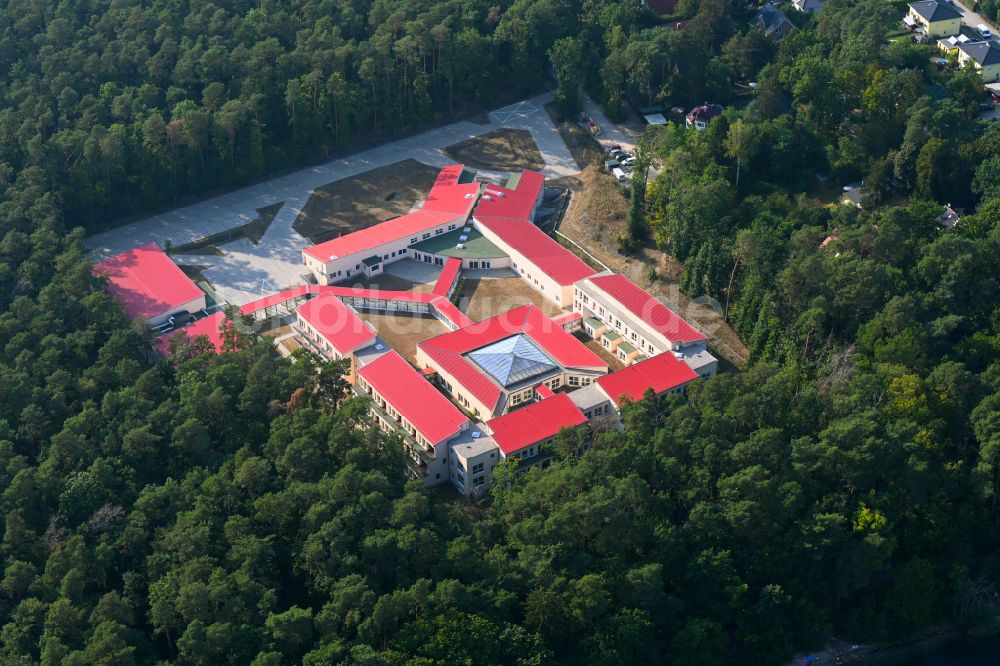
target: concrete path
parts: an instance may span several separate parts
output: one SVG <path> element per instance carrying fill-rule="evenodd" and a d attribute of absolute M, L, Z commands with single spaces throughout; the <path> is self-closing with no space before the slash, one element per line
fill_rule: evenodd
<path fill-rule="evenodd" d="M 570 154 L 542 106 L 552 98 L 550 92 L 529 100 L 492 112 L 489 123 L 483 124 L 462 121 L 407 138 L 381 145 L 363 152 L 262 182 L 185 207 L 173 210 L 90 237 L 84 241 L 96 259 L 104 258 L 150 242 L 180 246 L 242 225 L 257 217 L 256 209 L 280 202 L 287 202 L 274 219 L 261 246 L 267 245 L 274 240 L 297 240 L 301 247 L 309 244 L 291 230 L 291 226 L 312 189 L 411 157 L 431 166 L 443 166 L 454 161 L 442 152 L 443 147 L 505 127 L 528 130 L 532 135 L 546 163 L 545 176 L 555 178 L 575 174 L 577 170 Z"/>
<path fill-rule="evenodd" d="M 312 192 L 320 186 L 409 158 L 437 167 L 453 163 L 442 148 L 504 127 L 529 130 L 545 161 L 543 172 L 549 179 L 569 176 L 578 172 L 575 162 L 543 107 L 551 98 L 551 92 L 489 113 L 490 122 L 483 124 L 462 121 L 240 189 L 214 198 L 135 222 L 86 239 L 85 243 L 96 261 L 147 243 L 180 246 L 243 225 L 257 217 L 256 210 L 279 202 L 284 202 L 258 245 L 242 239 L 218 246 L 224 255 L 176 255 L 175 260 L 180 264 L 204 266 L 203 272 L 221 298 L 238 306 L 268 293 L 302 283 L 306 270 L 301 259 L 301 250 L 311 243 L 291 228 Z"/>
<path fill-rule="evenodd" d="M 600 132 L 596 138 L 602 146 L 606 147 L 616 143 L 621 145 L 624 151 L 631 153 L 634 148 L 638 138 L 634 132 L 611 122 L 604 113 L 600 106 L 591 100 L 588 96 L 584 95 L 582 99 L 583 110 L 600 126 Z"/>

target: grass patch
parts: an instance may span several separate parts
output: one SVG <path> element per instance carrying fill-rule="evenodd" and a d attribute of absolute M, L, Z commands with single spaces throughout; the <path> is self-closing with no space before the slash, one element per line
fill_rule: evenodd
<path fill-rule="evenodd" d="M 444 152 L 458 162 L 479 169 L 509 171 L 524 169 L 539 171 L 546 165 L 529 131 L 518 129 L 502 128 L 495 131 L 461 141 L 445 148 Z"/>
<path fill-rule="evenodd" d="M 365 228 L 408 213 L 416 202 L 425 198 L 440 170 L 411 159 L 407 159 L 399 162 L 326 184 L 314 190 L 293 226 L 296 231 L 316 244 L 338 236 Z"/>

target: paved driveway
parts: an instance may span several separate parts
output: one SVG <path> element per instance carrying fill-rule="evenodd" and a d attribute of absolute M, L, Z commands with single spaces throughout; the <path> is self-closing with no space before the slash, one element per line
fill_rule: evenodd
<path fill-rule="evenodd" d="M 95 259 L 104 258 L 147 243 L 182 245 L 246 224 L 257 216 L 256 209 L 279 202 L 283 203 L 259 245 L 254 245 L 244 238 L 218 247 L 225 255 L 198 255 L 176 256 L 177 263 L 206 266 L 204 273 L 221 297 L 237 306 L 270 291 L 301 283 L 304 271 L 300 251 L 311 243 L 293 230 L 292 225 L 314 188 L 408 158 L 434 166 L 443 166 L 454 161 L 441 151 L 449 145 L 505 127 L 528 130 L 531 134 L 545 161 L 543 173 L 551 179 L 578 173 L 575 162 L 543 107 L 551 98 L 551 92 L 489 113 L 490 122 L 483 124 L 462 121 L 250 186 L 101 233 L 84 240 Z"/>

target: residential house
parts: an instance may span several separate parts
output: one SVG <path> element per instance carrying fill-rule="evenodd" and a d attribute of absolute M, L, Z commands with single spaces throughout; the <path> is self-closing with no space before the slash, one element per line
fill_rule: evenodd
<path fill-rule="evenodd" d="M 785 36 L 794 26 L 791 22 L 777 7 L 770 3 L 762 7 L 758 13 L 753 17 L 753 26 L 761 30 L 769 39 L 779 40 Z"/>
<path fill-rule="evenodd" d="M 820 10 L 825 2 L 825 0 L 793 0 L 793 5 L 797 10 L 808 13 L 816 13 Z"/>
<path fill-rule="evenodd" d="M 721 105 L 706 103 L 702 105 L 694 108 L 686 115 L 686 127 L 690 129 L 704 130 L 712 120 L 722 114 L 723 110 Z"/>
<path fill-rule="evenodd" d="M 980 74 L 984 82 L 994 82 L 1000 80 L 1000 45 L 992 41 L 981 41 L 958 44 L 958 63 L 963 66 L 972 61 L 974 67 Z"/>
<path fill-rule="evenodd" d="M 904 20 L 905 24 L 918 31 L 930 39 L 935 39 L 959 34 L 961 26 L 961 13 L 947 3 L 938 2 L 934 0 L 922 0 L 917 2 L 909 3 L 909 11 Z"/>

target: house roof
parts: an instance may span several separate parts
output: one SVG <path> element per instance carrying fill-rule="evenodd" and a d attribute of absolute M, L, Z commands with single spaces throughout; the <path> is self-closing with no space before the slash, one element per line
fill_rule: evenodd
<path fill-rule="evenodd" d="M 767 35 L 771 35 L 776 31 L 780 29 L 783 24 L 791 25 L 789 19 L 776 7 L 769 3 L 761 8 L 759 12 L 755 15 L 753 21 L 754 25 L 762 29 Z"/>
<path fill-rule="evenodd" d="M 556 435 L 562 428 L 582 425 L 587 422 L 586 418 L 565 392 L 551 397 L 490 420 L 485 424 L 492 432 L 493 439 L 504 454 L 508 455 Z"/>
<path fill-rule="evenodd" d="M 148 244 L 112 257 L 95 265 L 92 273 L 108 278 L 107 289 L 122 306 L 129 317 L 149 319 L 173 310 L 200 297 L 205 295 L 156 244 Z"/>
<path fill-rule="evenodd" d="M 297 308 L 296 312 L 315 329 L 342 356 L 348 355 L 376 338 L 376 332 L 349 307 L 340 301 L 334 293 L 327 292 L 305 303 Z"/>
<path fill-rule="evenodd" d="M 489 183 L 483 191 L 475 212 L 476 218 L 483 217 L 510 219 L 529 219 L 541 195 L 544 184 L 544 176 L 537 172 L 524 170 L 518 176 L 512 177 L 510 184 L 515 186 L 511 188 Z"/>
<path fill-rule="evenodd" d="M 489 374 L 469 353 L 489 347 L 495 343 L 523 335 L 531 345 L 562 367 L 607 370 L 607 364 L 581 342 L 550 319 L 535 305 L 529 304 L 424 341 L 417 345 L 443 370 L 450 374 L 480 401 L 491 409 L 495 408 L 501 396 L 500 380 Z"/>
<path fill-rule="evenodd" d="M 793 0 L 793 4 L 798 10 L 810 12 L 819 10 L 825 2 L 825 0 Z"/>
<path fill-rule="evenodd" d="M 959 43 L 956 47 L 981 66 L 990 66 L 1000 64 L 1000 48 L 992 41 L 980 41 L 974 42 Z"/>
<path fill-rule="evenodd" d="M 686 119 L 691 122 L 698 121 L 707 122 L 716 117 L 722 114 L 723 110 L 721 106 L 713 103 L 708 103 L 695 107 L 687 114 Z"/>
<path fill-rule="evenodd" d="M 633 402 L 641 400 L 647 389 L 651 389 L 656 396 L 684 384 L 698 377 L 697 373 L 671 353 L 663 353 L 596 379 L 597 383 L 601 388 L 616 405 L 620 406 L 623 398 Z"/>
<path fill-rule="evenodd" d="M 167 333 L 156 338 L 154 342 L 154 346 L 158 352 L 165 356 L 170 356 L 169 344 L 171 339 L 179 335 L 194 339 L 200 336 L 206 336 L 216 352 L 221 352 L 223 343 L 222 334 L 222 325 L 225 320 L 224 313 L 220 311 L 198 320 L 187 326 Z"/>
<path fill-rule="evenodd" d="M 303 253 L 325 262 L 335 258 L 349 256 L 359 252 L 372 250 L 386 243 L 417 235 L 428 229 L 450 221 L 467 218 L 478 198 L 480 184 L 476 182 L 463 182 L 464 166 L 452 165 L 442 169 L 421 208 L 409 214 L 306 248 Z"/>
<path fill-rule="evenodd" d="M 458 278 L 462 267 L 462 261 L 460 258 L 452 257 L 447 259 L 441 273 L 440 273 L 431 293 L 442 297 L 447 296 L 452 287 Z"/>
<path fill-rule="evenodd" d="M 935 22 L 949 20 L 960 19 L 962 15 L 954 8 L 944 3 L 940 3 L 933 0 L 921 0 L 921 1 L 909 3 L 909 7 L 916 13 L 929 22 Z"/>
<path fill-rule="evenodd" d="M 578 257 L 542 231 L 529 220 L 513 220 L 494 218 L 481 218 L 477 216 L 476 220 L 493 232 L 505 243 L 529 260 L 543 272 L 562 286 L 566 286 L 597 272 Z"/>
<path fill-rule="evenodd" d="M 409 422 L 422 437 L 432 444 L 443 442 L 459 432 L 468 419 L 426 379 L 395 351 L 390 351 L 359 369 L 358 374 L 398 413 Z"/>
<path fill-rule="evenodd" d="M 625 276 L 618 274 L 604 274 L 589 278 L 589 283 L 605 293 L 642 321 L 672 342 L 694 342 L 708 339 L 701 333 L 658 300 L 639 287 Z"/>

